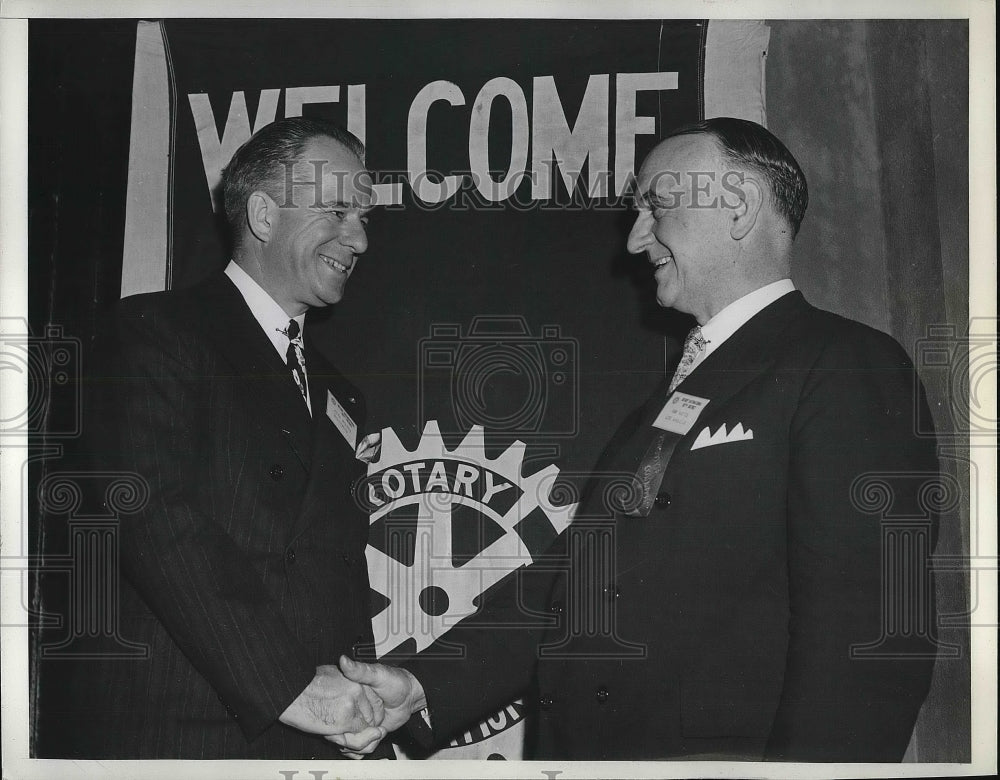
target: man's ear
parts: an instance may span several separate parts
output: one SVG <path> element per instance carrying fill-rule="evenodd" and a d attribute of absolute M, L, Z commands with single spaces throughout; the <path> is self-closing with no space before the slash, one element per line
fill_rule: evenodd
<path fill-rule="evenodd" d="M 762 208 L 764 197 L 764 191 L 758 180 L 746 175 L 741 184 L 739 190 L 739 199 L 731 215 L 730 235 L 735 240 L 741 240 L 747 236 L 754 226 Z"/>
<path fill-rule="evenodd" d="M 246 206 L 246 216 L 249 229 L 256 238 L 263 243 L 267 243 L 271 237 L 274 221 L 277 215 L 277 206 L 271 197 L 264 191 L 254 191 L 248 198 Z"/>

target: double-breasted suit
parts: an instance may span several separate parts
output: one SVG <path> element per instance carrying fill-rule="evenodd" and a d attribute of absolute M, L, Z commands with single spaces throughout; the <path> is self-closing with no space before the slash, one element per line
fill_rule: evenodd
<path fill-rule="evenodd" d="M 591 496 L 549 556 L 499 585 L 482 611 L 448 633 L 447 643 L 465 645 L 465 661 L 452 663 L 419 656 L 406 664 L 426 690 L 434 736 L 439 740 L 459 730 L 488 708 L 527 690 L 538 704 L 529 757 L 567 759 L 642 759 L 694 757 L 820 761 L 899 761 L 932 676 L 933 646 L 926 633 L 896 631 L 890 655 L 860 658 L 851 648 L 878 643 L 887 619 L 882 517 L 857 496 L 859 480 L 878 475 L 906 506 L 916 507 L 921 487 L 936 480 L 935 441 L 914 435 L 915 405 L 926 403 L 910 362 L 899 345 L 882 333 L 810 306 L 797 291 L 766 306 L 709 355 L 675 391 L 708 401 L 688 433 L 679 434 L 649 516 L 628 516 L 619 497 Z M 657 431 L 651 424 L 670 396 L 666 379 L 645 407 L 630 416 L 609 447 L 601 467 L 605 474 L 634 474 Z M 906 564 L 924 572 L 936 535 L 935 518 L 928 512 L 923 542 L 910 552 Z M 933 626 L 933 595 L 929 585 L 902 605 Z M 587 519 L 612 516 L 603 526 Z M 489 627 L 517 622 L 520 628 Z"/>
<path fill-rule="evenodd" d="M 369 521 L 352 497 L 352 483 L 366 469 L 326 413 L 328 397 L 334 397 L 363 432 L 365 410 L 362 395 L 313 348 L 305 332 L 305 354 L 313 412 L 311 417 L 290 372 L 231 281 L 220 273 L 193 289 L 137 296 L 121 302 L 109 379 L 114 399 L 111 443 L 101 454 L 103 460 L 138 475 L 148 486 L 149 500 L 141 511 L 121 518 L 119 533 L 123 586 L 120 627 L 123 638 L 149 647 L 146 659 L 84 662 L 77 677 L 74 755 L 115 758 L 340 758 L 336 745 L 277 723 L 277 718 L 311 681 L 319 664 L 335 664 L 341 653 L 356 654 L 372 644 L 365 548 Z"/>

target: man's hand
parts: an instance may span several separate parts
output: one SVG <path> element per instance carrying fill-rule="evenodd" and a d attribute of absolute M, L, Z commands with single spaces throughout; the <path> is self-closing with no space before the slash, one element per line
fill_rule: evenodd
<path fill-rule="evenodd" d="M 369 753 L 376 747 L 388 731 L 379 725 L 383 722 L 384 711 L 380 698 L 365 691 L 362 685 L 345 678 L 336 666 L 317 666 L 315 678 L 279 717 L 280 722 L 305 732 L 318 734 L 355 753 Z"/>
<path fill-rule="evenodd" d="M 392 732 L 407 722 L 412 714 L 426 707 L 426 698 L 422 686 L 413 674 L 404 669 L 377 664 L 370 664 L 354 661 L 345 656 L 341 656 L 340 668 L 346 678 L 371 689 L 381 701 L 384 708 L 384 718 L 381 722 L 382 729 Z"/>

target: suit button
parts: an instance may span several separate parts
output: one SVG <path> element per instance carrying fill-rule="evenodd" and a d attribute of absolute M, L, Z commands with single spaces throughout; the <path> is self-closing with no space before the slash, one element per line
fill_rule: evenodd
<path fill-rule="evenodd" d="M 351 404 L 355 404 L 357 403 L 357 399 L 353 396 L 349 396 L 347 401 Z"/>
<path fill-rule="evenodd" d="M 611 599 L 616 599 L 620 597 L 620 590 L 615 583 L 611 583 L 603 588 L 602 591 L 606 598 Z"/>
<path fill-rule="evenodd" d="M 550 611 L 554 613 L 559 614 L 563 612 L 563 603 L 560 601 L 554 601 L 550 606 Z"/>
<path fill-rule="evenodd" d="M 603 687 L 598 689 L 596 693 L 596 697 L 599 702 L 603 703 L 607 701 L 609 697 L 609 693 L 607 689 Z"/>
<path fill-rule="evenodd" d="M 286 552 L 286 560 L 289 565 L 295 562 L 296 556 L 294 549 L 288 549 Z"/>
<path fill-rule="evenodd" d="M 551 708 L 554 704 L 553 699 L 546 697 L 542 697 L 539 702 L 540 707 L 547 710 Z"/>
<path fill-rule="evenodd" d="M 280 481 L 283 477 L 284 471 L 283 467 L 279 464 L 275 464 L 270 467 L 269 474 L 273 481 Z"/>
<path fill-rule="evenodd" d="M 671 504 L 671 495 L 667 492 L 661 492 L 654 498 L 654 503 L 657 507 L 664 508 Z"/>

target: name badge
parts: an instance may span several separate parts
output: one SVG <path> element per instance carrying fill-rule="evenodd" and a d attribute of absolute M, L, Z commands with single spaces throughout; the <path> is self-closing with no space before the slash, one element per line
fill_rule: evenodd
<path fill-rule="evenodd" d="M 653 426 L 666 431 L 684 435 L 688 433 L 694 425 L 701 412 L 710 401 L 707 399 L 675 391 L 668 400 L 653 422 Z"/>
<path fill-rule="evenodd" d="M 332 392 L 327 390 L 327 399 L 326 414 L 353 450 L 356 448 L 357 436 L 357 425 Z"/>

